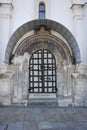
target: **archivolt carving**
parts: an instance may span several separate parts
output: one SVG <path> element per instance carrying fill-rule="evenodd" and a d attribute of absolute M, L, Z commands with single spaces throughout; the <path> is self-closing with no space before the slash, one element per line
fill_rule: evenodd
<path fill-rule="evenodd" d="M 67 46 L 63 41 L 56 37 L 46 33 L 46 34 L 41 33 L 40 36 L 37 32 L 37 34 L 27 38 L 17 47 L 15 54 L 20 55 L 24 55 L 25 52 L 29 52 L 27 53 L 32 54 L 35 50 L 43 48 L 46 49 L 50 50 L 55 56 L 57 54 L 55 53 L 60 53 L 60 54 L 63 58 L 64 59 L 71 60 L 71 56 L 69 48 Z"/>

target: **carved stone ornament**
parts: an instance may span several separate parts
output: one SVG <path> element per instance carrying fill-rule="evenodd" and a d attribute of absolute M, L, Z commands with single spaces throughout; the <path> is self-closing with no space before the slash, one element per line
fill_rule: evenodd
<path fill-rule="evenodd" d="M 59 52 L 60 54 L 63 58 L 63 59 L 67 59 L 67 55 L 68 56 L 72 57 L 70 55 L 70 51 L 66 44 L 60 39 L 55 36 L 51 35 L 49 31 L 45 30 L 44 26 L 43 28 L 42 26 L 39 31 L 36 31 L 35 35 L 29 37 L 22 41 L 17 48 L 15 54 L 20 55 L 24 55 L 25 52 L 28 52 L 30 55 L 35 51 L 39 49 L 43 49 L 42 48 L 50 50 L 52 53 Z"/>

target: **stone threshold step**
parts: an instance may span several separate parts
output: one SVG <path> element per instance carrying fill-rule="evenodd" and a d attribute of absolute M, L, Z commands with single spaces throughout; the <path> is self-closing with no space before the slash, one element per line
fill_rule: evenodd
<path fill-rule="evenodd" d="M 58 98 L 29 98 L 29 100 L 56 100 Z"/>
<path fill-rule="evenodd" d="M 42 103 L 38 102 L 39 103 L 29 103 L 28 106 L 31 107 L 45 107 L 43 108 L 47 107 L 45 108 L 52 107 L 58 107 L 58 103 L 46 103 L 48 102 L 44 103 L 46 102 Z"/>

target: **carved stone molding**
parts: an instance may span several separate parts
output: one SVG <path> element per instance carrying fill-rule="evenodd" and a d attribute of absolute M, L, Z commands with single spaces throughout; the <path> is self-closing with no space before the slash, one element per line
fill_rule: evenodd
<path fill-rule="evenodd" d="M 60 54 L 63 58 L 63 59 L 67 59 L 68 61 L 69 57 L 73 64 L 73 59 L 71 55 L 71 53 L 69 49 L 65 43 L 60 39 L 55 36 L 51 35 L 48 31 L 44 30 L 43 26 L 40 30 L 41 31 L 36 32 L 36 34 L 27 38 L 17 46 L 16 50 L 13 55 L 24 55 L 25 52 L 29 53 L 30 55 L 35 51 L 38 49 L 42 49 L 42 48 L 50 50 L 54 55 L 56 52 L 59 52 Z"/>

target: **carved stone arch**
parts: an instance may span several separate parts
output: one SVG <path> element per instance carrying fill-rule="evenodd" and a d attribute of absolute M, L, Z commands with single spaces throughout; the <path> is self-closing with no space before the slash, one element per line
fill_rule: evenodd
<path fill-rule="evenodd" d="M 34 35 L 28 37 L 21 42 L 21 43 L 19 42 L 16 46 L 13 51 L 13 55 L 24 55 L 25 51 L 26 52 L 30 55 L 32 55 L 33 52 L 39 49 L 43 49 L 41 48 L 49 50 L 55 55 L 55 58 L 57 54 L 57 57 L 59 53 L 62 58 L 63 59 L 67 61 L 67 63 L 71 61 L 72 62 L 73 62 L 72 55 L 68 47 L 61 39 L 50 34 L 48 31 L 44 30 L 43 31 L 42 33 L 42 28 L 44 29 L 42 26 L 39 32 Z"/>
<path fill-rule="evenodd" d="M 36 30 L 40 29 L 41 26 L 43 26 L 47 29 L 45 30 L 53 30 L 57 32 L 64 37 L 64 38 L 67 42 L 72 52 L 72 56 L 74 57 L 74 64 L 77 64 L 81 62 L 81 60 L 80 51 L 77 43 L 74 37 L 70 31 L 65 27 L 59 23 L 58 23 L 54 21 L 45 19 L 41 20 L 40 19 L 38 20 L 34 20 L 24 24 L 15 31 L 14 33 L 11 37 L 7 45 L 5 56 L 5 63 L 9 64 L 11 63 L 11 59 L 13 51 L 14 48 L 16 44 L 19 40 L 19 39 L 25 35 L 27 33 L 32 30 Z"/>

